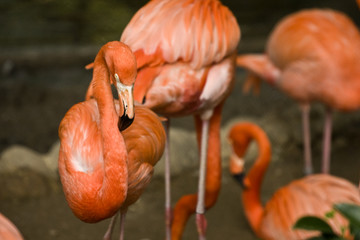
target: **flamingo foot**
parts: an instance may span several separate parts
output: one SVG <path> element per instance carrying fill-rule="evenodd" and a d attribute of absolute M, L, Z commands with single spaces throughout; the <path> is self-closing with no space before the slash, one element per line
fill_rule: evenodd
<path fill-rule="evenodd" d="M 206 240 L 206 233 L 207 225 L 207 221 L 204 214 L 198 213 L 197 212 L 196 217 L 197 228 L 199 236 L 199 240 Z"/>

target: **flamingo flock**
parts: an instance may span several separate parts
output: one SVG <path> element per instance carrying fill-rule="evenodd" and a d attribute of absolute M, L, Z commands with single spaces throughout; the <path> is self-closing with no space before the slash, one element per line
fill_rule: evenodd
<path fill-rule="evenodd" d="M 303 109 L 306 174 L 312 173 L 309 125 L 308 115 L 310 101 L 322 101 L 328 108 L 324 132 L 323 174 L 309 176 L 280 189 L 264 208 L 260 202 L 260 185 L 270 158 L 270 144 L 262 130 L 251 123 L 236 125 L 230 134 L 230 142 L 234 145 L 230 166 L 238 166 L 243 164 L 240 159 L 251 139 L 255 139 L 259 145 L 260 153 L 258 161 L 244 180 L 243 202 L 246 215 L 253 230 L 260 237 L 266 239 L 297 239 L 308 235 L 290 229 L 295 220 L 303 215 L 310 214 L 323 215 L 335 202 L 351 202 L 360 204 L 359 191 L 354 185 L 342 179 L 328 175 L 329 171 L 331 132 L 330 108 L 352 112 L 360 106 L 358 77 L 360 72 L 356 66 L 360 56 L 359 51 L 360 35 L 355 25 L 343 14 L 330 10 L 306 10 L 293 14 L 281 21 L 270 36 L 266 53 L 262 55 L 238 55 L 236 50 L 240 40 L 240 28 L 232 12 L 218 0 L 154 0 L 149 2 L 135 14 L 123 32 L 119 43 L 122 50 L 106 45 L 102 48 L 94 62 L 90 65 L 95 71 L 87 92 L 85 102 L 76 105 L 68 112 L 60 125 L 59 134 L 62 143 L 59 158 L 59 170 L 66 198 L 75 215 L 84 221 L 93 222 L 112 217 L 111 223 L 103 239 L 110 239 L 116 216 L 120 212 L 121 220 L 120 239 L 123 239 L 123 220 L 128 206 L 135 202 L 149 183 L 155 163 L 159 160 L 165 147 L 165 239 L 181 239 L 189 216 L 195 213 L 199 240 L 206 239 L 207 222 L 204 213 L 216 203 L 219 193 L 221 181 L 221 147 L 220 136 L 221 114 L 225 100 L 231 93 L 234 83 L 236 65 L 247 69 L 251 72 L 247 85 L 256 84 L 262 79 L 278 87 L 300 102 Z M 184 196 L 171 208 L 169 141 L 170 118 L 193 115 L 199 147 L 199 170 L 198 193 Z M 141 135 L 155 134 L 159 137 L 140 145 L 134 143 L 132 156 L 128 147 L 132 134 L 138 136 L 146 121 L 139 112 L 141 108 L 149 114 L 165 117 L 163 130 L 158 119 L 150 124 L 148 132 Z M 84 188 L 85 183 L 95 184 L 99 177 L 79 176 L 77 171 L 88 174 L 95 170 L 100 163 L 101 177 L 100 188 Z M 110 185 L 112 173 L 118 177 L 111 195 L 103 194 L 106 184 Z M 106 164 L 113 159 L 107 155 L 120 158 L 110 174 L 106 173 Z M 83 107 L 96 119 L 92 127 L 85 119 Z M 117 87 L 119 100 L 113 100 L 109 88 L 110 83 Z M 106 209 L 97 210 L 97 201 L 109 201 Z M 95 127 L 97 131 L 93 139 L 88 137 L 87 129 Z M 230 171 L 237 176 L 239 167 L 234 167 Z M 86 207 L 82 206 L 84 200 L 89 194 L 93 201 L 85 200 Z M 279 225 L 279 219 L 286 219 L 286 224 Z M 140 104 L 133 110 L 133 101 Z M 299 199 L 292 202 L 286 199 Z"/>
<path fill-rule="evenodd" d="M 305 177 L 294 181 L 276 191 L 271 199 L 263 206 L 261 199 L 261 185 L 271 160 L 271 143 L 263 129 L 251 122 L 236 123 L 227 134 L 231 149 L 229 171 L 242 186 L 242 202 L 249 225 L 258 238 L 269 240 L 285 240 L 308 239 L 318 233 L 293 230 L 296 220 L 307 215 L 325 216 L 335 203 L 352 203 L 360 205 L 360 192 L 357 186 L 345 179 L 330 175 L 331 137 L 332 122 L 331 115 L 333 111 L 357 111 L 360 106 L 360 32 L 350 18 L 338 11 L 326 9 L 314 9 L 304 10 L 288 15 L 275 26 L 267 41 L 265 53 L 244 54 L 238 55 L 237 50 L 240 40 L 240 27 L 232 11 L 218 0 L 151 0 L 136 12 L 122 33 L 119 41 L 109 41 L 101 47 L 93 62 L 86 67 L 93 69 L 93 74 L 83 102 L 77 103 L 68 110 L 59 126 L 60 147 L 58 161 L 59 172 L 65 198 L 73 214 L 79 219 L 88 223 L 95 223 L 111 217 L 110 224 L 104 235 L 105 240 L 112 239 L 116 219 L 120 216 L 120 240 L 125 239 L 125 219 L 128 208 L 138 200 L 151 181 L 155 166 L 164 154 L 165 168 L 165 209 L 164 224 L 166 240 L 181 240 L 189 217 L 194 214 L 199 240 L 207 239 L 207 227 L 216 227 L 216 223 L 208 222 L 205 216 L 206 211 L 215 205 L 220 194 L 222 170 L 221 161 L 221 117 L 225 101 L 233 91 L 236 67 L 244 68 L 249 74 L 245 87 L 258 87 L 262 80 L 278 88 L 299 103 L 302 112 L 305 167 Z M 199 175 L 197 193 L 182 196 L 172 207 L 171 192 L 171 177 L 169 135 L 171 117 L 194 116 L 199 153 Z M 321 174 L 313 174 L 309 113 L 311 102 L 322 102 L 326 107 L 323 142 L 323 165 Z M 0 214 L 0 240 L 24 239 L 12 223 Z M 258 146 L 258 157 L 247 175 L 244 170 L 244 160 L 248 146 L 253 140 Z M 348 223 L 343 217 L 337 216 L 328 223 L 335 229 Z M 346 236 L 351 238 L 350 233 L 345 231 Z M 132 233 L 126 233 L 130 240 Z"/>

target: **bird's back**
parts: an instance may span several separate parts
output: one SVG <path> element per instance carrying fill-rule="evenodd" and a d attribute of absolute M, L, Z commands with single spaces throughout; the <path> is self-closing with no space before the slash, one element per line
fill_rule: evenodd
<path fill-rule="evenodd" d="M 214 62 L 218 62 L 235 51 L 240 37 L 240 30 L 238 25 L 236 19 L 228 8 L 222 5 L 220 1 L 216 0 L 154 0 L 149 2 L 136 13 L 122 34 L 121 41 L 129 45 L 136 55 L 138 63 L 138 67 L 145 65 L 157 65 L 162 62 L 173 63 L 179 61 L 187 62 L 194 68 L 201 68 Z"/>
<path fill-rule="evenodd" d="M 305 10 L 289 15 L 276 26 L 268 41 L 267 48 L 268 53 L 273 62 L 280 68 L 284 68 L 288 64 L 297 60 L 312 60 L 316 61 L 320 58 L 328 58 L 328 62 L 334 62 L 337 66 L 348 67 L 343 64 L 348 64 L 350 60 L 359 59 L 360 47 L 358 46 L 360 41 L 360 34 L 355 24 L 343 13 L 333 10 L 309 9 L 311 10 Z"/>
<path fill-rule="evenodd" d="M 316 174 L 292 182 L 288 185 L 278 190 L 266 205 L 263 220 L 261 224 L 260 231 L 264 239 L 271 240 L 292 240 L 305 239 L 314 234 L 307 231 L 299 230 L 293 230 L 292 228 L 298 218 L 308 215 L 313 215 L 324 218 L 326 213 L 332 210 L 333 204 L 338 203 L 351 203 L 360 204 L 360 197 L 359 190 L 352 183 L 340 178 L 323 174 Z M 329 220 L 330 224 L 336 232 L 340 233 L 340 226 L 347 226 L 347 221 L 337 213 L 334 219 Z"/>
<path fill-rule="evenodd" d="M 360 61 L 360 33 L 355 25 L 345 14 L 332 10 L 311 9 L 302 11 L 289 15 L 276 26 L 268 41 L 267 48 L 267 52 L 271 61 L 282 73 L 280 81 L 280 88 L 295 99 L 303 102 L 320 101 L 333 108 L 344 111 L 349 111 L 354 110 L 360 107 L 360 70 L 358 64 Z"/>

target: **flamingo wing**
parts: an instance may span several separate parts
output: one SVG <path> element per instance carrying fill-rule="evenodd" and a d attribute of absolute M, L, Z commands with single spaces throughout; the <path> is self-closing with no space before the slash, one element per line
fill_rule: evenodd
<path fill-rule="evenodd" d="M 128 167 L 129 173 L 127 198 L 123 206 L 126 207 L 134 203 L 138 199 L 149 183 L 153 174 L 153 168 L 160 159 L 163 153 L 165 145 L 165 137 L 166 139 L 165 131 L 158 116 L 153 112 L 147 108 L 140 106 L 135 106 L 135 119 L 131 126 L 122 132 L 124 137 L 128 155 Z"/>
<path fill-rule="evenodd" d="M 58 162 L 60 176 L 65 196 L 70 207 L 76 216 L 80 219 L 86 222 L 96 222 L 109 217 L 116 213 L 119 208 L 118 196 L 110 196 L 103 194 L 104 184 L 107 180 L 104 176 L 104 156 L 100 128 L 100 117 L 96 101 L 93 99 L 75 105 L 68 111 L 59 126 L 59 137 L 61 141 Z M 126 183 L 119 183 L 120 188 L 126 188 Z M 110 193 L 116 195 L 116 191 Z M 99 198 L 102 194 L 103 198 Z"/>

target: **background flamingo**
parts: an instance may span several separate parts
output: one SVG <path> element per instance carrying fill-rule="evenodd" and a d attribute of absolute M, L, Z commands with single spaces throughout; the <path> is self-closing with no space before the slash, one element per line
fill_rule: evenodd
<path fill-rule="evenodd" d="M 0 239 L 3 240 L 23 240 L 23 238 L 21 234 L 14 224 L 8 219 L 5 216 L 0 213 Z"/>
<path fill-rule="evenodd" d="M 65 196 L 72 211 L 80 219 L 86 222 L 96 222 L 112 216 L 120 209 L 123 220 L 128 206 L 135 202 L 148 184 L 153 172 L 153 167 L 160 158 L 163 152 L 165 143 L 165 132 L 158 117 L 150 110 L 143 107 L 135 107 L 136 119 L 129 128 L 125 129 L 134 117 L 132 93 L 132 88 L 136 75 L 136 64 L 134 56 L 129 48 L 123 43 L 116 41 L 103 45 L 95 59 L 93 78 L 87 96 L 88 100 L 73 106 L 66 114 L 59 127 L 59 135 L 61 143 L 59 155 L 59 170 Z M 114 83 L 119 94 L 119 101 L 114 101 L 110 85 Z M 113 225 L 114 217 L 104 238 L 110 239 Z M 121 240 L 123 236 L 123 221 L 121 222 Z"/>
<path fill-rule="evenodd" d="M 332 122 L 331 117 L 332 109 L 343 111 L 354 111 L 360 107 L 360 69 L 357 65 L 360 61 L 360 35 L 356 26 L 345 14 L 332 10 L 325 10 L 314 9 L 310 10 L 304 10 L 290 15 L 281 21 L 275 28 L 269 38 L 266 49 L 266 54 L 238 56 L 237 64 L 249 70 L 251 81 L 260 78 L 276 86 L 300 103 L 302 111 L 304 138 L 305 173 L 312 173 L 309 115 L 310 103 L 316 101 L 324 103 L 326 107 L 323 142 L 323 153 L 322 172 L 328 173 L 330 169 L 331 136 Z"/>
<path fill-rule="evenodd" d="M 219 191 L 221 174 L 220 165 L 219 126 L 222 105 L 233 85 L 236 49 L 240 36 L 240 30 L 236 20 L 231 11 L 216 0 L 205 0 L 201 1 L 193 0 L 154 0 L 147 4 L 136 13 L 122 34 L 121 41 L 129 45 L 134 52 L 137 60 L 138 74 L 134 88 L 134 98 L 156 112 L 167 117 L 177 117 L 189 115 L 194 115 L 201 152 L 200 157 L 200 170 L 198 196 L 194 195 L 185 196 L 179 200 L 175 208 L 174 217 L 172 225 L 172 239 L 180 239 L 185 224 L 189 216 L 196 210 L 197 216 L 197 224 L 200 238 L 205 238 L 205 220 L 204 216 L 205 208 L 209 208 L 215 203 Z M 166 157 L 165 176 L 166 180 L 166 237 L 170 239 L 170 232 L 171 212 L 169 158 Z M 169 130 L 169 124 L 165 129 Z M 209 128 L 211 133 L 209 138 Z"/>
<path fill-rule="evenodd" d="M 269 240 L 279 240 L 306 239 L 315 233 L 299 230 L 294 231 L 292 227 L 299 218 L 305 215 L 315 215 L 320 217 L 324 217 L 326 212 L 330 211 L 334 203 L 346 202 L 351 203 L 360 204 L 360 193 L 356 186 L 346 180 L 326 174 L 311 175 L 292 182 L 286 186 L 279 189 L 266 204 L 262 207 L 260 196 L 261 186 L 265 172 L 270 162 L 271 152 L 271 148 L 270 143 L 264 131 L 256 125 L 248 122 L 234 124 L 229 133 L 229 140 L 232 145 L 232 154 L 230 160 L 230 171 L 244 186 L 242 197 L 245 213 L 251 227 L 258 237 Z M 243 170 L 244 163 L 243 158 L 249 144 L 253 139 L 257 143 L 259 153 L 255 162 L 245 178 Z M 340 226 L 346 226 L 346 220 L 339 215 L 329 221 L 334 230 L 340 231 Z"/>

